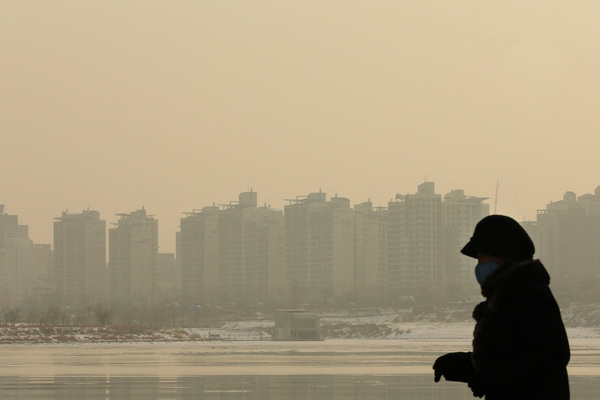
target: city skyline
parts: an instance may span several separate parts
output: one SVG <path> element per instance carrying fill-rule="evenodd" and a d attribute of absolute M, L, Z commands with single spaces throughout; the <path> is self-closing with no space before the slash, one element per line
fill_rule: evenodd
<path fill-rule="evenodd" d="M 0 133 L 0 178 L 3 204 L 29 224 L 35 241 L 50 242 L 51 229 L 46 222 L 64 210 L 98 209 L 107 216 L 144 206 L 161 218 L 161 247 L 172 251 L 180 212 L 234 198 L 238 192 L 253 187 L 261 192 L 262 201 L 282 209 L 287 196 L 319 190 L 381 205 L 397 192 L 406 193 L 426 179 L 437 182 L 443 194 L 455 188 L 493 198 L 497 181 L 501 182 L 497 211 L 518 218 L 534 219 L 536 210 L 568 189 L 581 194 L 598 183 L 600 122 L 596 111 L 600 102 L 600 42 L 598 38 L 599 11 L 594 0 L 544 4 L 512 1 L 503 4 L 468 0 L 452 2 L 319 2 L 166 2 L 148 0 L 141 9 L 136 3 L 82 2 L 33 1 L 4 3 L 0 37 Z"/>
<path fill-rule="evenodd" d="M 63 213 L 78 213 L 91 210 L 99 212 L 102 218 L 106 220 L 109 225 L 115 225 L 123 213 L 133 210 L 147 210 L 161 222 L 158 229 L 158 246 L 160 253 L 175 253 L 176 247 L 175 233 L 179 230 L 180 226 L 179 222 L 184 214 L 207 207 L 215 206 L 219 209 L 225 208 L 232 203 L 239 193 L 245 192 L 241 190 L 230 198 L 212 202 L 208 204 L 201 204 L 185 210 L 169 211 L 167 215 L 175 215 L 176 221 L 170 221 L 143 205 L 130 207 L 126 212 L 124 207 L 118 207 L 116 212 L 110 214 L 103 210 L 90 206 L 79 209 L 65 209 L 58 211 L 45 223 L 50 227 L 45 227 L 41 221 L 33 222 L 25 215 L 18 213 L 13 205 L 0 203 L 5 213 L 13 215 L 18 215 L 21 223 L 29 227 L 29 236 L 34 243 L 45 244 L 52 244 L 52 221 L 56 220 Z M 462 190 L 477 196 L 485 197 L 490 208 L 490 213 L 494 213 L 495 206 L 497 206 L 497 213 L 508 215 L 520 222 L 535 221 L 537 212 L 546 208 L 548 204 L 561 200 L 565 192 L 574 192 L 576 197 L 583 196 L 595 192 L 589 188 L 581 193 L 576 193 L 569 189 L 564 190 L 554 198 L 546 201 L 535 209 L 527 213 L 525 218 L 519 218 L 519 214 L 503 213 L 501 203 L 496 204 L 495 192 L 490 195 L 468 191 L 462 187 L 453 187 L 447 191 L 438 189 L 439 183 L 435 181 L 437 193 L 449 193 L 455 190 Z M 378 202 L 369 197 L 356 201 L 342 193 L 334 193 L 330 195 L 348 198 L 353 206 L 370 201 L 374 207 L 387 207 L 389 201 L 393 201 L 396 195 L 404 195 L 411 192 L 396 192 L 385 200 Z M 280 208 L 269 202 L 263 201 L 262 190 L 257 204 L 283 211 L 291 196 L 286 196 L 281 199 Z M 49 230 L 48 240 L 40 240 L 35 234 Z M 309 191 L 305 193 L 314 193 L 321 192 L 329 195 L 330 192 L 320 189 L 316 191 Z M 260 192 L 249 186 L 248 191 Z M 502 195 L 502 189 L 500 185 L 499 199 Z M 518 201 L 518 194 L 512 194 Z M 433 181 L 426 180 L 422 183 Z"/>
<path fill-rule="evenodd" d="M 285 304 L 294 306 L 315 302 L 319 304 L 353 302 L 364 304 L 392 304 L 405 297 L 421 302 L 465 299 L 478 294 L 475 286 L 471 285 L 474 261 L 460 255 L 460 250 L 469 239 L 476 224 L 490 213 L 489 198 L 465 193 L 464 189 L 456 189 L 443 195 L 436 192 L 434 181 L 419 184 L 415 193 L 398 194 L 384 207 L 374 207 L 370 201 L 352 205 L 350 199 L 318 191 L 288 199 L 283 211 L 259 204 L 257 191 L 240 192 L 237 200 L 185 212 L 176 235 L 177 253 L 158 252 L 158 220 L 144 209 L 118 214 L 119 219 L 109 230 L 99 211 L 87 209 L 80 213 L 64 212 L 54 220 L 54 246 L 34 243 L 29 236 L 28 226 L 19 222 L 19 216 L 4 212 L 4 204 L 0 206 L 0 301 L 3 305 L 28 304 L 42 300 L 64 305 L 89 307 L 109 301 L 113 305 L 157 304 L 179 298 L 184 304 Z M 534 257 L 544 260 L 561 295 L 591 299 L 597 274 L 597 242 L 600 235 L 600 185 L 593 192 L 578 196 L 570 191 L 565 192 L 561 200 L 554 200 L 537 212 L 536 220 L 521 223 L 536 244 Z"/>

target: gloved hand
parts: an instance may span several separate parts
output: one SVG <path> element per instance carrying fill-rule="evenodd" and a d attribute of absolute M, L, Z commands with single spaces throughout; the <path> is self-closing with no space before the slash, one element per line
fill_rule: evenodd
<path fill-rule="evenodd" d="M 468 387 L 472 390 L 473 396 L 473 397 L 477 397 L 481 398 L 485 395 L 485 391 L 481 380 L 475 373 L 468 382 Z"/>
<path fill-rule="evenodd" d="M 455 353 L 448 353 L 438 358 L 433 365 L 434 373 L 434 381 L 438 383 L 442 375 L 448 381 L 468 382 L 474 373 L 474 369 L 471 360 L 471 353 L 467 352 L 457 352 Z"/>

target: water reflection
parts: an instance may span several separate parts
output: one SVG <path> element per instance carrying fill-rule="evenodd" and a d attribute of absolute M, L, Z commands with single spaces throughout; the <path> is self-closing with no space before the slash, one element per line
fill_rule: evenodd
<path fill-rule="evenodd" d="M 428 375 L 295 375 L 291 376 L 279 375 L 253 375 L 249 376 L 188 376 L 172 378 L 158 377 L 108 377 L 88 376 L 24 377 L 0 376 L 0 397 L 19 399 L 101 399 L 105 400 L 128 399 L 197 399 L 223 400 L 228 399 L 244 400 L 273 399 L 294 400 L 317 399 L 347 400 L 364 399 L 374 400 L 383 399 L 438 400 L 473 399 L 470 391 L 462 385 L 445 382 L 437 385 L 432 382 L 432 377 Z M 600 377 L 576 377 L 571 379 L 572 399 L 581 399 L 600 398 Z"/>

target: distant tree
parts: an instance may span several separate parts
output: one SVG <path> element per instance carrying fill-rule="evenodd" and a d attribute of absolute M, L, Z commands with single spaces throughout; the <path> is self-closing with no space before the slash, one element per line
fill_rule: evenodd
<path fill-rule="evenodd" d="M 176 326 L 177 322 L 180 317 L 182 308 L 179 303 L 175 302 L 167 304 L 168 312 L 168 319 L 169 323 L 172 327 Z"/>
<path fill-rule="evenodd" d="M 135 319 L 136 320 L 131 322 L 134 322 L 140 325 L 144 325 L 145 319 L 147 315 L 148 311 L 148 308 L 145 303 L 144 303 L 137 301 L 132 303 L 132 307 L 133 315 Z"/>
<path fill-rule="evenodd" d="M 167 305 L 163 304 L 155 304 L 149 307 L 149 322 L 150 326 L 154 327 L 159 328 L 163 325 L 163 321 L 166 317 L 168 313 Z"/>
<path fill-rule="evenodd" d="M 71 315 L 71 310 L 70 306 L 60 306 L 59 310 L 60 319 L 62 327 L 63 325 L 64 327 L 69 320 L 72 314 Z"/>
<path fill-rule="evenodd" d="M 84 306 L 86 307 L 76 309 L 72 317 L 74 317 L 74 321 L 71 322 L 73 322 L 77 325 L 89 325 L 91 316 L 93 315 L 95 310 L 93 306 L 89 305 Z"/>
<path fill-rule="evenodd" d="M 59 317 L 60 311 L 60 307 L 54 304 L 51 304 L 42 314 L 40 323 L 41 322 L 43 324 L 56 325 Z"/>
<path fill-rule="evenodd" d="M 20 311 L 18 307 L 14 307 L 16 308 L 9 308 L 5 310 L 3 315 L 5 322 L 14 326 L 16 323 L 18 319 L 19 315 L 19 311 Z"/>
<path fill-rule="evenodd" d="M 101 303 L 98 303 L 94 311 L 95 315 L 98 320 L 99 324 L 103 325 L 109 325 L 111 321 L 112 315 L 112 310 L 107 308 L 104 308 Z"/>

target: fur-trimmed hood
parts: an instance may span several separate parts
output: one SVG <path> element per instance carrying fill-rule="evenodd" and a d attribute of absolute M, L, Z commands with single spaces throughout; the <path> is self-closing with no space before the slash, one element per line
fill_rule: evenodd
<path fill-rule="evenodd" d="M 483 297 L 490 297 L 495 291 L 511 289 L 510 287 L 516 288 L 520 287 L 523 283 L 529 283 L 535 281 L 549 285 L 550 281 L 550 276 L 539 260 L 526 260 L 526 261 L 507 263 L 500 266 L 485 280 L 481 287 Z"/>
<path fill-rule="evenodd" d="M 539 260 L 525 260 L 525 261 L 505 263 L 496 269 L 484 282 L 481 286 L 481 293 L 487 300 L 476 307 L 473 313 L 473 317 L 477 320 L 481 311 L 480 308 L 486 306 L 492 310 L 496 310 L 507 297 L 519 290 L 525 285 L 536 284 L 540 284 L 548 286 L 550 282 L 550 277 L 547 271 L 543 265 Z"/>

